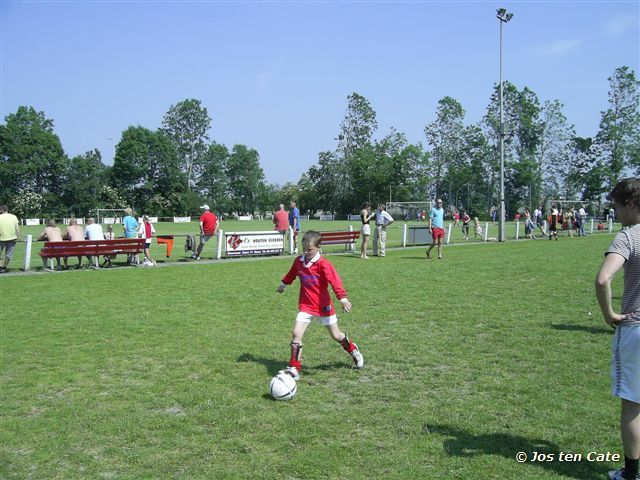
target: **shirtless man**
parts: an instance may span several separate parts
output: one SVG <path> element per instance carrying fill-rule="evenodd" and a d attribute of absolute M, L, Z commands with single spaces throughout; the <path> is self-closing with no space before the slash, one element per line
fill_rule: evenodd
<path fill-rule="evenodd" d="M 47 225 L 41 234 L 37 237 L 36 241 L 59 242 L 63 241 L 62 233 L 59 227 L 57 226 L 55 221 L 52 219 L 48 221 Z M 57 266 L 57 270 L 62 270 L 61 263 L 59 256 L 56 258 Z M 46 265 L 47 259 L 43 256 L 43 269 L 47 269 Z"/>
<path fill-rule="evenodd" d="M 82 227 L 77 223 L 77 218 L 72 218 L 69 220 L 69 224 L 64 235 L 63 236 L 64 240 L 75 241 L 82 241 L 85 239 L 84 235 L 84 231 Z M 82 256 L 78 256 L 78 262 L 77 269 L 82 269 Z M 64 269 L 68 269 L 68 257 L 64 257 Z"/>

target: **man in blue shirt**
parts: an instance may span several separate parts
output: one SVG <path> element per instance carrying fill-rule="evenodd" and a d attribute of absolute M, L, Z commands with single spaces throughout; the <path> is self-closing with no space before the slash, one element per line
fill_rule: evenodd
<path fill-rule="evenodd" d="M 429 214 L 429 228 L 432 238 L 432 243 L 426 252 L 427 258 L 430 258 L 431 251 L 437 244 L 438 252 L 438 259 L 442 259 L 442 241 L 444 237 L 445 230 L 444 229 L 444 212 L 442 199 L 438 198 L 436 201 L 436 206 L 433 206 Z"/>
<path fill-rule="evenodd" d="M 132 215 L 133 212 L 131 208 L 125 208 L 124 211 L 126 215 L 122 220 L 124 230 L 124 234 L 125 238 L 137 238 L 138 234 L 138 222 Z M 130 264 L 135 261 L 137 264 L 137 255 L 128 254 L 127 259 L 127 263 Z"/>
<path fill-rule="evenodd" d="M 289 219 L 289 223 L 293 231 L 293 235 L 294 253 L 298 255 L 297 238 L 298 234 L 300 230 L 300 215 L 299 210 L 296 206 L 296 202 L 291 200 L 290 206 Z"/>

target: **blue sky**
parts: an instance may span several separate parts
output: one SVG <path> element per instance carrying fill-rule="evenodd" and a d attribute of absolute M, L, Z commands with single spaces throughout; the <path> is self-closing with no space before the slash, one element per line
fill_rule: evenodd
<path fill-rule="evenodd" d="M 379 128 L 375 138 L 382 138 L 392 126 L 406 135 L 410 143 L 424 142 L 423 127 L 433 120 L 438 100 L 450 95 L 465 107 L 467 124 L 481 120 L 499 75 L 499 24 L 494 11 L 502 6 L 515 14 L 503 31 L 503 78 L 537 93 L 541 101 L 558 99 L 565 105 L 564 112 L 580 136 L 593 136 L 597 131 L 601 111 L 607 108 L 608 78 L 618 66 L 627 65 L 639 74 L 640 52 L 639 1 L 476 2 L 252 2 L 0 1 L 0 114 L 2 122 L 21 105 L 32 106 L 52 119 L 67 155 L 74 156 L 98 147 L 106 164 L 111 164 L 117 142 L 129 124 L 156 130 L 169 107 L 187 98 L 199 99 L 212 117 L 211 140 L 231 147 L 238 142 L 258 150 L 268 183 L 295 182 L 317 160 L 319 151 L 333 150 L 350 93 L 356 92 L 367 98 L 376 112 Z"/>

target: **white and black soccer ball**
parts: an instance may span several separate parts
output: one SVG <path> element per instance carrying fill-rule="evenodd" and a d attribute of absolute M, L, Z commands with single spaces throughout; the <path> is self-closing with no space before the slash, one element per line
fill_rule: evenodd
<path fill-rule="evenodd" d="M 276 400 L 285 401 L 289 400 L 295 396 L 297 389 L 297 383 L 290 374 L 283 373 L 279 373 L 271 379 L 269 387 L 269 394 Z"/>

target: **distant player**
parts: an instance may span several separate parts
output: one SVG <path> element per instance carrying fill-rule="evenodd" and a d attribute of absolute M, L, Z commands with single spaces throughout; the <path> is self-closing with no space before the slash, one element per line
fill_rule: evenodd
<path fill-rule="evenodd" d="M 298 254 L 297 238 L 300 230 L 300 213 L 295 201 L 290 201 L 289 224 L 293 231 L 293 237 L 294 253 Z"/>
<path fill-rule="evenodd" d="M 429 230 L 432 236 L 432 243 L 426 252 L 427 258 L 430 258 L 431 251 L 437 244 L 438 255 L 438 259 L 442 259 L 442 242 L 445 234 L 444 225 L 444 210 L 442 205 L 443 203 L 442 199 L 437 198 L 436 201 L 436 206 L 433 206 L 429 214 Z"/>
<path fill-rule="evenodd" d="M 606 257 L 596 277 L 596 296 L 606 323 L 615 328 L 615 332 L 612 347 L 611 374 L 611 386 L 612 394 L 621 399 L 620 427 L 625 460 L 624 467 L 620 470 L 608 472 L 608 480 L 640 480 L 639 470 L 640 450 L 640 178 L 629 178 L 619 181 L 607 198 L 613 201 L 616 213 L 623 226 L 629 228 L 618 233 L 605 253 Z M 611 281 L 620 268 L 624 268 L 624 287 L 621 305 L 621 314 L 614 312 L 612 304 Z"/>
<path fill-rule="evenodd" d="M 291 354 L 288 366 L 283 372 L 288 373 L 297 381 L 300 375 L 302 356 L 301 357 L 303 335 L 313 319 L 326 327 L 331 337 L 341 345 L 345 351 L 351 355 L 356 368 L 362 368 L 364 364 L 364 359 L 357 346 L 338 328 L 335 310 L 327 287 L 331 285 L 335 295 L 340 300 L 343 311 L 350 312 L 352 307 L 340 278 L 333 265 L 319 254 L 321 235 L 315 231 L 308 231 L 303 236 L 302 243 L 304 254 L 294 260 L 292 267 L 282 280 L 276 293 L 283 293 L 286 285 L 290 285 L 298 276 L 300 280 L 299 311 L 293 326 L 291 345 Z"/>

